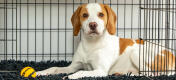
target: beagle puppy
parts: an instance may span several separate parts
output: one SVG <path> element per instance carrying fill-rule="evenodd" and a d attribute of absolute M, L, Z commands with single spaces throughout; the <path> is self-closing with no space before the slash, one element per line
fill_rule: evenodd
<path fill-rule="evenodd" d="M 116 27 L 117 17 L 116 15 L 111 8 L 107 5 L 95 3 L 92 3 L 88 4 L 84 4 L 78 7 L 77 9 L 72 16 L 71 20 L 73 27 L 73 32 L 74 36 L 77 36 L 81 29 L 82 38 L 75 53 L 73 57 L 72 63 L 67 67 L 54 67 L 41 71 L 36 72 L 37 76 L 64 73 L 74 73 L 68 76 L 69 79 L 76 79 L 84 77 L 101 77 L 114 74 L 117 75 L 125 74 L 130 72 L 135 75 L 138 75 L 140 70 L 141 72 L 144 76 L 146 72 L 142 72 L 142 70 L 151 71 L 146 74 L 151 75 L 155 75 L 157 71 L 158 72 L 163 73 L 161 72 L 167 70 L 168 74 L 172 73 L 168 70 L 173 70 L 175 69 L 175 56 L 168 50 L 163 47 L 157 46 L 157 45 L 150 42 L 139 39 L 136 40 L 132 39 L 119 38 L 119 37 L 115 35 L 116 31 Z"/>

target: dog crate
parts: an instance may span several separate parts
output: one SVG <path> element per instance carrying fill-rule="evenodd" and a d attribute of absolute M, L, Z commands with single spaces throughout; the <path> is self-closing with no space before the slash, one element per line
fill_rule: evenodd
<path fill-rule="evenodd" d="M 73 13 L 79 5 L 86 3 L 95 3 L 95 2 L 99 3 L 108 4 L 114 11 L 117 15 L 117 36 L 124 38 L 142 39 L 149 42 L 153 43 L 156 45 L 162 46 L 169 50 L 175 55 L 176 51 L 176 0 L 0 0 L 0 60 L 11 60 L 34 61 L 38 62 L 41 61 L 45 61 L 49 60 L 51 61 L 55 60 L 56 61 L 60 60 L 71 61 L 74 53 L 76 49 L 81 38 L 81 35 L 74 37 L 73 34 L 73 28 L 71 24 L 71 17 Z M 153 52 L 146 52 L 152 54 L 156 54 L 158 50 L 157 49 Z M 141 72 L 149 72 L 151 71 L 144 68 Z M 151 60 L 148 56 L 149 55 L 144 55 L 145 59 Z M 147 50 L 151 48 L 140 47 Z M 176 69 L 174 69 L 173 71 L 174 73 Z M 142 52 L 138 54 L 143 54 Z"/>

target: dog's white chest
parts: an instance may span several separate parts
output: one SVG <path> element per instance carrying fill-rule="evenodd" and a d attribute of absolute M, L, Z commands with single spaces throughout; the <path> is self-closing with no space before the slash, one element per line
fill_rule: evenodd
<path fill-rule="evenodd" d="M 83 61 L 82 60 L 83 68 L 86 70 L 93 70 L 94 69 L 93 65 L 96 65 L 95 62 L 96 59 L 95 58 L 93 55 L 87 55 L 89 54 L 85 55 Z"/>

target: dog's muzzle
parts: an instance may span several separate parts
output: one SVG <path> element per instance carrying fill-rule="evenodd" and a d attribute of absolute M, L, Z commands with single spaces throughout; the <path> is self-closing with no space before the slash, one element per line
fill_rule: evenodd
<path fill-rule="evenodd" d="M 98 34 L 97 29 L 98 24 L 95 22 L 90 22 L 89 25 L 90 30 L 89 34 Z"/>

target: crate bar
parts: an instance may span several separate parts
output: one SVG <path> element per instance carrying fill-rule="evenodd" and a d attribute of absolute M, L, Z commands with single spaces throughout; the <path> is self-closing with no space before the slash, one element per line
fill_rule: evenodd
<path fill-rule="evenodd" d="M 119 30 L 118 23 L 119 25 L 118 20 L 119 22 L 118 17 L 119 13 L 118 12 L 118 8 L 119 6 L 117 4 L 117 10 L 116 8 L 117 12 L 117 27 L 116 25 L 117 29 L 116 27 L 117 32 L 117 36 L 119 36 Z M 119 0 L 117 0 L 117 3 L 119 3 Z M 103 0 L 103 2 L 104 4 L 104 0 Z"/>
<path fill-rule="evenodd" d="M 66 51 L 67 53 L 67 48 L 66 50 L 67 46 L 67 31 L 66 30 L 67 26 L 67 22 L 66 24 L 67 20 L 67 0 L 65 0 L 65 62 L 67 60 L 66 56 L 67 57 Z"/>
<path fill-rule="evenodd" d="M 145 39 L 145 34 L 146 32 L 145 33 L 146 29 L 145 31 L 146 25 L 146 21 L 147 23 L 146 18 L 146 10 L 144 10 L 144 35 L 143 35 Z M 146 48 L 145 49 L 143 45 L 143 65 L 145 65 L 145 52 L 144 52 Z M 146 71 L 145 66 L 143 66 L 143 71 Z M 146 4 L 146 0 L 144 0 L 144 4 Z M 143 6 L 146 7 L 146 5 Z M 146 74 L 146 72 L 143 73 Z M 144 43 L 144 45 L 145 45 L 145 44 Z"/>
<path fill-rule="evenodd" d="M 157 33 L 156 21 L 157 21 L 156 18 L 157 14 L 156 16 L 156 11 L 154 11 L 154 24 L 155 32 L 154 30 L 155 34 L 153 35 L 155 35 L 154 39 L 156 40 L 154 41 L 155 43 L 157 39 L 156 36 L 157 36 L 156 31 Z M 154 46 L 154 50 L 156 50 L 156 46 L 155 44 Z M 154 56 L 156 56 L 156 51 L 154 52 Z M 158 2 L 155 0 L 154 3 L 155 4 Z M 155 68 L 156 66 L 154 63 L 154 67 L 155 70 Z M 156 6 L 157 5 L 154 5 L 154 9 Z M 155 63 L 156 59 L 154 59 L 154 61 Z M 155 73 L 156 69 L 155 71 L 154 69 L 154 74 Z"/>
<path fill-rule="evenodd" d="M 14 36 L 13 37 L 14 31 L 13 26 L 14 28 L 13 24 L 14 23 L 13 20 L 14 15 L 13 17 L 14 11 L 13 9 L 12 10 L 12 40 Z M 12 43 L 12 47 L 11 45 L 12 49 L 12 60 L 14 56 L 13 54 L 15 53 L 13 53 L 14 51 L 13 44 L 13 40 Z M 14 5 L 13 6 L 13 1 L 15 0 L 12 0 L 12 8 L 13 8 Z"/>
<path fill-rule="evenodd" d="M 151 18 L 152 20 L 151 20 L 152 22 L 151 23 L 152 24 L 150 28 L 153 28 L 154 25 L 153 25 L 154 20 L 153 19 L 154 18 L 154 11 L 151 12 L 152 13 Z M 151 64 L 153 64 L 152 56 L 153 57 L 152 54 L 155 54 L 153 53 L 153 49 L 151 50 Z M 154 0 L 151 1 L 151 4 L 154 3 Z M 154 8 L 154 5 L 151 5 L 151 8 Z M 153 34 L 153 29 L 152 30 L 151 32 Z M 151 71 L 154 70 L 151 68 Z M 151 37 L 153 39 L 153 35 Z M 151 67 L 153 67 L 153 65 L 151 65 Z M 153 43 L 153 40 L 152 40 L 152 43 Z M 151 47 L 153 47 L 153 45 Z M 150 25 L 150 24 L 149 24 Z M 150 30 L 149 31 L 150 31 Z M 150 33 L 150 32 L 149 32 Z M 149 67 L 150 67 L 150 66 Z"/>
<path fill-rule="evenodd" d="M 138 38 L 141 38 L 141 9 L 139 9 L 139 12 L 138 23 L 139 21 L 138 26 Z M 139 63 L 140 64 L 141 64 L 141 60 L 140 62 L 141 59 L 140 57 L 141 55 L 141 45 L 139 45 Z M 141 72 L 141 67 L 139 64 L 139 76 L 140 76 Z M 141 0 L 139 0 L 139 7 L 141 7 Z M 141 42 L 141 41 L 140 40 L 140 42 Z"/>
<path fill-rule="evenodd" d="M 25 29 L 19 29 L 21 28 L 17 29 L 19 28 L 15 29 L 18 31 L 22 30 L 25 31 L 26 30 L 27 32 L 27 30 L 31 31 L 35 31 L 35 28 Z M 65 31 L 65 28 L 59 28 L 61 29 L 56 28 L 52 28 L 51 31 L 53 30 L 57 31 L 60 30 Z M 46 29 L 41 28 L 37 28 L 39 29 L 36 29 L 36 31 L 40 31 L 44 30 L 44 31 L 48 30 L 49 31 L 51 29 L 48 29 L 44 28 Z M 176 30 L 176 29 L 172 28 L 158 28 L 163 30 L 167 29 L 172 30 Z M 74 29 L 70 28 L 67 28 L 66 31 L 71 30 L 72 31 Z M 159 29 L 157 28 L 145 28 L 146 29 L 150 29 L 148 30 L 152 29 L 151 30 L 155 29 Z M 12 28 L 7 28 L 8 31 L 12 31 Z M 5 28 L 0 28 L 0 31 L 3 31 L 4 29 Z M 120 30 L 123 30 L 124 28 L 117 28 Z M 131 30 L 131 28 L 125 28 L 125 29 Z M 132 28 L 135 29 L 139 29 L 137 28 Z M 144 28 L 140 28 L 143 29 L 144 29 Z"/>
<path fill-rule="evenodd" d="M 36 26 L 37 28 L 36 23 L 36 0 L 35 1 L 35 37 L 34 35 L 35 43 L 34 41 L 35 49 L 35 63 L 36 61 L 36 57 L 37 59 L 36 53 L 36 49 L 37 45 L 36 44 Z"/>
<path fill-rule="evenodd" d="M 163 5 L 160 5 L 159 9 L 160 7 L 162 12 L 161 15 L 161 22 L 162 20 L 161 24 L 162 28 L 164 27 L 163 24 L 163 9 L 164 9 Z M 162 55 L 161 58 L 161 65 L 163 65 L 162 59 L 163 61 Z M 164 31 L 163 29 L 161 34 L 163 37 L 163 32 L 164 34 L 163 30 Z M 163 0 L 161 2 L 161 4 L 163 4 Z M 161 45 L 163 42 L 164 41 L 161 41 Z M 161 49 L 162 51 L 162 46 Z M 161 38 L 163 38 L 162 36 Z"/>
<path fill-rule="evenodd" d="M 157 71 L 148 71 L 150 72 L 154 72 L 153 73 Z M 159 72 L 166 72 L 164 71 L 158 71 Z M 172 70 L 167 70 L 170 71 L 174 71 Z M 140 71 L 143 72 L 147 72 L 145 71 Z M 154 76 L 158 77 L 155 75 L 154 75 Z M 166 74 L 165 73 L 165 75 L 166 75 Z M 158 76 L 159 76 L 159 75 L 158 74 Z M 162 76 L 163 76 L 163 75 L 162 74 Z"/>
<path fill-rule="evenodd" d="M 126 19 L 126 0 L 124 0 L 124 4 L 125 2 L 124 7 L 124 37 L 125 39 L 125 34 L 126 30 L 125 32 L 126 25 L 126 21 L 125 23 Z"/>
<path fill-rule="evenodd" d="M 45 44 L 44 41 L 45 43 L 45 39 L 44 28 L 45 24 L 44 26 L 45 15 L 44 17 L 45 13 L 43 12 L 45 11 L 44 4 L 44 0 L 41 2 L 43 2 L 42 7 L 42 60 L 44 60 L 45 51 L 44 53 Z"/>
<path fill-rule="evenodd" d="M 35 53 L 31 53 L 27 55 L 28 54 L 23 53 L 21 54 L 16 54 L 19 55 L 24 56 L 24 55 L 28 56 L 32 56 L 31 55 L 35 57 L 35 55 Z M 50 54 L 51 53 L 46 53 L 45 56 L 48 56 L 49 58 Z M 42 58 L 43 54 L 39 53 L 38 53 L 36 55 L 40 55 Z M 60 55 L 65 56 L 65 53 L 59 53 Z M 57 53 L 52 53 L 52 55 L 56 55 L 57 58 Z M 12 54 L 12 53 L 8 53 L 9 56 L 14 54 Z M 72 56 L 70 52 L 69 54 L 66 55 Z M 0 54 L 0 55 L 4 55 L 2 54 Z"/>
<path fill-rule="evenodd" d="M 156 35 L 157 37 L 156 31 L 157 33 L 157 29 L 156 25 L 157 27 L 156 22 L 157 20 L 156 15 L 157 17 L 156 13 L 157 14 L 155 10 L 154 13 L 154 24 L 155 32 L 154 30 L 155 34 L 154 33 L 155 37 L 154 39 L 156 40 L 154 42 L 158 41 L 157 40 Z M 154 2 L 155 3 L 153 4 L 157 4 L 157 0 L 155 0 Z M 156 50 L 154 53 L 154 56 L 156 56 Z M 153 46 L 155 46 L 154 49 L 155 51 L 156 49 L 156 45 Z M 155 68 L 156 66 L 154 63 L 154 67 L 155 70 Z M 154 59 L 154 61 L 155 63 L 156 59 Z M 155 71 L 154 69 L 154 74 L 155 73 L 156 69 Z M 153 7 L 155 8 L 156 6 L 156 5 Z"/>
<path fill-rule="evenodd" d="M 112 7 L 112 5 L 111 0 L 109 0 L 110 2 L 110 7 Z"/>
<path fill-rule="evenodd" d="M 146 16 L 146 20 L 145 27 L 144 26 L 145 32 L 144 30 L 145 34 L 144 32 L 145 38 L 148 38 L 147 33 L 148 35 L 148 29 L 147 29 L 149 25 L 149 17 L 150 13 L 149 15 L 149 10 L 146 10 L 146 14 L 145 12 Z M 144 53 L 145 55 L 145 60 L 144 59 L 145 65 L 145 72 L 146 70 L 145 74 L 148 74 L 147 70 L 148 72 L 148 68 L 147 65 L 145 61 L 150 61 L 149 60 L 148 55 L 147 54 L 149 50 L 150 49 L 146 46 L 149 46 L 147 43 L 143 45 L 147 45 L 145 46 L 146 52 Z M 149 4 L 149 0 L 146 0 L 145 2 L 146 4 L 147 9 L 148 8 L 150 3 Z"/>
<path fill-rule="evenodd" d="M 117 3 L 112 3 L 112 5 L 140 5 L 138 4 L 133 4 L 125 3 L 127 4 L 123 3 L 125 4 L 121 3 L 119 3 L 115 4 Z M 13 4 L 35 4 L 35 3 L 30 3 L 32 2 L 28 3 L 20 3 L 19 2 Z M 45 4 L 57 4 L 55 5 L 60 4 L 64 4 L 66 3 L 43 3 Z M 36 4 L 43 4 L 42 2 L 38 3 L 40 2 L 36 3 Z M 71 3 L 67 2 L 68 5 L 73 4 L 73 3 Z M 161 4 L 152 4 L 155 5 L 163 5 Z M 12 4 L 14 3 L 7 2 L 9 3 L 6 4 Z M 77 5 L 81 3 L 74 3 L 75 4 Z M 108 5 L 110 5 L 110 3 L 105 3 Z M 142 4 L 141 2 L 141 5 L 145 5 L 147 4 Z M 0 4 L 4 4 L 5 3 L 0 3 Z M 163 4 L 166 5 L 170 5 L 168 4 Z M 176 5 L 176 4 L 172 4 L 172 5 Z M 79 1 L 81 2 L 81 0 Z M 151 3 L 150 5 L 152 5 Z"/>
<path fill-rule="evenodd" d="M 59 50 L 60 46 L 59 48 L 59 43 L 60 39 L 59 41 L 60 37 L 59 34 L 60 36 L 59 30 L 60 26 L 59 28 L 60 23 L 59 20 L 60 16 L 59 18 L 59 14 L 60 10 L 59 12 L 60 8 L 59 10 L 60 7 L 59 0 L 58 1 L 58 42 L 57 46 L 58 44 L 57 49 L 57 60 L 59 60 L 59 55 L 60 57 Z M 75 0 L 73 0 L 73 1 L 74 1 Z"/>
<path fill-rule="evenodd" d="M 7 0 L 6 1 L 6 31 L 5 29 L 6 33 L 5 37 L 7 37 L 5 39 L 7 40 L 8 39 L 7 36 L 7 29 L 8 25 L 7 27 L 8 21 L 7 23 L 8 17 L 7 19 L 8 14 L 7 7 Z M 5 47 L 6 51 L 5 53 L 6 59 L 6 61 L 8 56 L 7 55 L 8 52 L 7 51 L 8 49 L 7 48 L 8 44 L 7 46 L 8 42 L 6 40 L 6 49 Z"/>
<path fill-rule="evenodd" d="M 133 38 L 133 35 L 132 37 L 133 33 L 133 0 L 132 0 L 131 13 L 131 38 Z"/>
<path fill-rule="evenodd" d="M 158 11 L 158 45 L 160 42 L 160 28 L 159 30 L 160 26 L 160 11 Z M 159 60 L 159 57 L 157 57 L 157 76 L 158 74 L 159 68 L 158 70 L 159 62 L 158 64 Z M 157 53 L 159 53 L 159 45 L 158 48 Z M 158 4 L 160 4 L 160 0 L 158 2 Z M 158 5 L 158 8 L 160 8 L 160 5 Z"/>
<path fill-rule="evenodd" d="M 166 75 L 168 71 L 167 69 L 169 66 L 168 67 L 169 63 L 168 64 L 169 60 L 169 56 L 167 51 L 166 58 L 166 64 L 167 62 L 166 67 Z M 171 14 L 172 13 L 168 12 L 168 24 L 169 22 L 168 27 L 168 28 L 172 27 L 170 26 L 171 24 L 170 20 Z M 167 29 L 168 33 L 167 36 L 168 34 L 168 38 L 165 39 L 170 39 L 170 34 L 171 36 L 169 29 Z M 166 44 L 168 46 L 165 46 L 169 48 L 170 44 L 170 41 L 166 41 L 168 40 L 165 41 L 169 44 L 168 45 Z M 170 0 L 168 0 L 169 5 L 168 6 L 169 11 L 171 6 L 170 7 L 170 3 L 171 5 Z"/>
<path fill-rule="evenodd" d="M 82 0 L 80 0 L 80 3 L 78 4 L 82 5 Z M 81 35 L 83 34 L 80 34 L 80 40 L 81 42 L 81 38 L 82 36 Z M 80 29 L 80 33 L 82 32 Z"/>
<path fill-rule="evenodd" d="M 4 56 L 4 61 L 6 59 L 5 54 L 6 53 L 5 50 L 6 42 L 7 40 L 5 36 L 6 29 L 5 31 L 6 27 L 5 29 L 6 25 L 6 18 L 7 20 L 5 13 L 6 15 L 6 5 L 5 0 L 4 1 L 4 30 L 3 28 L 4 32 L 4 54 L 3 52 Z"/>
<path fill-rule="evenodd" d="M 16 61 L 18 57 L 17 58 L 18 49 L 17 51 L 18 47 L 17 49 L 18 45 L 17 46 L 18 42 L 17 36 L 18 34 L 17 33 L 17 29 L 15 33 L 16 33 Z M 16 30 L 17 28 L 17 15 L 18 11 L 17 13 L 18 8 L 16 3 Z M 17 3 L 17 0 L 16 1 Z"/>
<path fill-rule="evenodd" d="M 29 55 L 28 57 L 29 53 L 29 4 L 27 4 L 27 60 L 29 60 Z M 27 0 L 27 3 L 29 3 L 29 0 Z"/>
<path fill-rule="evenodd" d="M 0 39 L 0 41 L 6 42 L 7 41 L 15 41 L 17 40 L 7 39 Z"/>
<path fill-rule="evenodd" d="M 52 9 L 51 11 L 52 7 L 51 4 L 51 0 L 50 1 L 50 31 L 49 29 L 50 35 L 50 59 L 51 61 L 52 52 L 51 48 L 52 50 L 52 40 L 51 42 L 52 36 L 51 30 L 52 28 L 52 22 L 51 24 L 52 20 L 51 16 L 52 12 L 51 14 Z"/>
<path fill-rule="evenodd" d="M 73 37 L 72 46 L 72 54 L 73 52 L 72 56 L 72 58 L 75 53 L 74 52 L 74 47 L 75 49 L 74 44 L 74 35 L 72 31 L 73 36 L 72 39 Z M 72 13 L 73 11 L 72 15 L 74 12 L 74 7 L 75 9 L 74 2 L 75 4 L 74 0 L 72 0 L 73 2 L 72 6 L 73 4 L 72 8 L 73 6 L 72 10 L 73 9 Z M 88 2 L 89 4 L 89 0 L 88 0 Z"/>
<path fill-rule="evenodd" d="M 150 24 L 151 17 L 150 13 L 152 12 L 149 10 L 148 11 L 149 17 L 148 15 L 149 19 L 148 18 L 149 21 L 148 22 L 149 26 L 148 24 L 149 29 L 152 27 L 150 26 L 151 22 Z M 148 53 L 148 63 L 150 59 L 151 59 L 153 58 L 150 58 L 150 56 L 151 52 L 149 51 L 151 51 L 149 47 L 148 51 L 147 55 Z M 148 4 L 151 4 L 151 0 L 148 0 Z M 148 76 L 149 74 L 150 76 L 149 71 L 150 71 L 148 67 Z M 152 7 L 150 6 L 152 5 L 148 5 L 148 8 Z M 150 33 L 151 30 L 148 30 L 149 32 L 149 35 Z M 150 43 L 148 46 L 151 47 Z M 149 36 L 149 40 L 150 39 L 150 35 Z M 149 68 L 151 66 L 148 65 Z M 152 34 L 152 36 L 153 36 L 153 35 Z M 151 60 L 151 61 L 152 61 L 153 60 Z"/>
<path fill-rule="evenodd" d="M 169 12 L 166 12 L 166 22 L 165 20 L 166 27 L 165 25 L 166 29 L 165 32 L 166 30 L 165 37 L 167 39 L 169 39 L 168 35 L 169 37 L 169 31 L 168 30 L 170 22 L 169 21 L 169 15 L 170 17 Z M 165 69 L 165 74 L 167 74 L 167 63 L 168 65 L 167 60 L 167 54 L 165 58 L 166 58 L 164 61 L 166 60 L 165 64 L 166 66 L 165 65 L 166 71 Z M 168 45 L 169 43 L 166 39 L 165 46 L 166 47 L 170 47 Z M 170 1 L 167 0 L 166 3 L 167 4 L 169 4 Z M 169 8 L 170 5 L 166 5 L 166 8 Z"/>
<path fill-rule="evenodd" d="M 20 13 L 19 11 L 20 15 L 20 33 L 19 38 L 20 36 L 19 43 L 19 48 L 20 54 L 19 52 L 20 56 L 20 61 L 21 59 L 22 56 L 21 55 L 22 52 L 21 47 L 22 49 L 21 44 L 21 40 L 22 42 L 21 37 L 21 18 L 22 20 L 21 15 L 21 3 L 20 5 Z M 17 32 L 17 27 L 16 29 L 16 34 Z M 21 2 L 21 0 L 20 0 L 20 4 Z M 17 51 L 17 53 L 18 53 L 18 52 Z"/>

